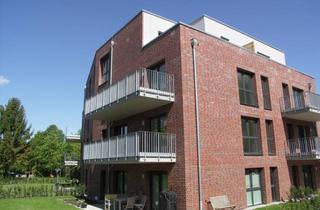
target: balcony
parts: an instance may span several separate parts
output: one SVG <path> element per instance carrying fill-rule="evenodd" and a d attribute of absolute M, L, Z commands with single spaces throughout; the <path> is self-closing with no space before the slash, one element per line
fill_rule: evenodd
<path fill-rule="evenodd" d="M 97 141 L 90 143 L 84 145 L 83 154 L 83 159 L 85 163 L 145 163 L 143 162 L 154 163 L 162 162 L 165 163 L 171 163 L 176 162 L 176 138 L 175 134 L 154 132 L 142 131 L 138 131 L 125 135 L 112 137 L 101 141 Z"/>
<path fill-rule="evenodd" d="M 306 138 L 302 138 L 287 140 L 286 143 L 286 156 L 288 160 L 310 160 L 319 159 L 320 161 L 320 139 L 317 137 L 308 137 Z"/>
<path fill-rule="evenodd" d="M 280 99 L 280 104 L 281 110 L 283 117 L 291 119 L 307 121 L 312 122 L 320 121 L 320 95 L 310 92 L 305 92 L 300 95 L 294 95 Z"/>
<path fill-rule="evenodd" d="M 96 95 L 86 100 L 84 109 L 86 117 L 89 119 L 102 120 L 117 120 L 159 107 L 174 102 L 174 79 L 173 75 L 167 73 L 154 71 L 145 69 L 141 69 L 125 77 L 111 86 L 102 90 Z"/>

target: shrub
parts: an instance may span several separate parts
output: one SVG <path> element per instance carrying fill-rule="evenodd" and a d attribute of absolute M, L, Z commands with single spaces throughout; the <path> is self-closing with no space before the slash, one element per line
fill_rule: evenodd
<path fill-rule="evenodd" d="M 296 188 L 294 185 L 290 190 L 289 201 L 293 202 L 297 202 L 305 200 L 309 200 L 313 197 L 314 193 L 314 192 L 311 188 L 307 187 L 301 188 Z"/>
<path fill-rule="evenodd" d="M 0 180 L 0 199 L 7 198 L 15 198 L 38 197 L 61 196 L 67 196 L 71 195 L 75 196 L 79 196 L 83 195 L 84 191 L 83 185 L 80 185 L 73 181 L 68 181 L 64 179 L 59 178 L 59 182 L 61 180 L 63 184 L 56 183 L 56 179 L 48 178 L 40 178 L 20 179 L 15 180 L 11 179 Z"/>

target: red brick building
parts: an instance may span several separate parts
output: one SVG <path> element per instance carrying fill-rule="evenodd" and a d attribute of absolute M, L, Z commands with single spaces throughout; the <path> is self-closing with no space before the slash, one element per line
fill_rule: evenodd
<path fill-rule="evenodd" d="M 106 194 L 132 194 L 140 192 L 147 195 L 146 209 L 154 210 L 159 208 L 159 193 L 164 190 L 170 190 L 177 193 L 177 205 L 179 210 L 193 210 L 200 209 L 199 194 L 201 194 L 203 209 L 210 209 L 209 197 L 227 195 L 232 204 L 240 208 L 285 200 L 291 186 L 308 186 L 314 189 L 320 189 L 320 142 L 317 136 L 317 123 L 320 119 L 320 96 L 315 94 L 315 82 L 314 78 L 285 65 L 285 53 L 246 34 L 209 17 L 204 16 L 190 24 L 171 21 L 143 10 L 133 18 L 101 47 L 96 52 L 86 85 L 83 117 L 82 180 L 85 183 L 88 195 L 100 199 Z M 192 44 L 192 39 L 196 40 L 200 45 Z"/>

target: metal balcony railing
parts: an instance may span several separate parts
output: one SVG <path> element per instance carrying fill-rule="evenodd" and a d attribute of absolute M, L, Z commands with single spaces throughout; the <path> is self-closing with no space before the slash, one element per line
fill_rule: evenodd
<path fill-rule="evenodd" d="M 304 92 L 303 94 L 291 95 L 290 96 L 281 98 L 280 101 L 281 112 L 283 113 L 295 111 L 299 111 L 311 108 L 311 109 L 320 110 L 320 95 L 310 92 Z"/>
<path fill-rule="evenodd" d="M 146 69 L 140 69 L 131 74 L 126 76 L 122 79 L 115 83 L 111 86 L 104 89 L 94 96 L 90 98 L 85 101 L 85 106 L 84 110 L 86 115 L 90 113 L 98 110 L 106 106 L 109 106 L 116 102 L 118 102 L 123 99 L 126 99 L 130 96 L 142 92 L 144 93 L 144 96 L 152 97 L 167 100 L 174 101 L 174 76 L 170 74 L 164 72 L 160 72 Z"/>
<path fill-rule="evenodd" d="M 83 154 L 83 161 L 105 161 L 130 160 L 137 160 L 140 162 L 175 162 L 176 152 L 176 138 L 175 134 L 167 133 L 154 132 L 142 131 L 137 131 L 126 135 L 116 136 L 106 139 L 99 141 L 92 142 L 84 145 Z"/>
<path fill-rule="evenodd" d="M 309 137 L 305 138 L 291 139 L 286 141 L 286 154 L 287 158 L 300 159 L 320 159 L 320 139 L 317 137 Z"/>

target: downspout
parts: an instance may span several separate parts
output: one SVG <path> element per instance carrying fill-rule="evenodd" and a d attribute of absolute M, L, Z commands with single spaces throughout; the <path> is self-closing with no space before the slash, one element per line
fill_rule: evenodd
<path fill-rule="evenodd" d="M 194 76 L 195 98 L 195 102 L 196 120 L 196 132 L 197 152 L 197 160 L 198 178 L 198 182 L 199 190 L 198 188 L 199 206 L 200 210 L 204 209 L 203 208 L 202 203 L 203 198 L 202 197 L 202 186 L 201 167 L 201 144 L 200 137 L 199 118 L 198 98 L 198 91 L 197 72 L 196 53 L 196 47 L 199 46 L 199 43 L 197 39 L 193 38 L 191 39 L 192 53 L 193 64 Z"/>
<path fill-rule="evenodd" d="M 111 42 L 110 57 L 110 71 L 109 86 L 113 85 L 112 84 L 112 79 L 113 73 L 112 75 L 113 71 L 113 58 L 114 42 L 112 38 Z"/>
<path fill-rule="evenodd" d="M 109 86 L 110 88 L 112 84 L 113 68 L 113 56 L 114 46 L 114 42 L 112 38 L 110 45 L 111 45 L 110 54 L 110 75 L 109 82 Z M 107 166 L 108 185 L 107 193 L 109 194 L 110 192 L 110 170 L 112 166 L 109 163 Z M 110 139 L 111 135 L 111 127 L 113 123 L 113 122 L 110 121 L 106 123 L 108 123 L 108 139 Z"/>

